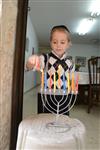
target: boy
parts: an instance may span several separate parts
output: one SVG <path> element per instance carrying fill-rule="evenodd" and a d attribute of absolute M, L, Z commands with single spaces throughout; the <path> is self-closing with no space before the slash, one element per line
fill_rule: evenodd
<path fill-rule="evenodd" d="M 26 66 L 28 69 L 32 69 L 35 68 L 36 70 L 40 70 L 41 68 L 46 70 L 47 74 L 47 83 L 46 88 L 49 89 L 49 88 L 53 89 L 54 87 L 54 73 L 56 73 L 56 81 L 59 80 L 59 72 L 58 74 L 59 67 L 60 65 L 60 89 L 63 89 L 64 85 L 63 81 L 62 83 L 63 78 L 63 74 L 66 74 L 67 71 L 72 71 L 74 70 L 74 66 L 70 60 L 68 59 L 67 55 L 67 51 L 71 44 L 70 32 L 66 26 L 62 25 L 57 25 L 59 26 L 54 26 L 51 31 L 50 38 L 50 43 L 52 50 L 48 55 L 44 54 L 40 56 L 34 55 L 29 58 L 27 62 Z M 62 111 L 59 110 L 59 113 L 68 114 L 66 115 L 70 114 L 67 112 L 68 107 L 67 109 L 65 106 L 68 104 L 68 100 L 67 102 L 63 103 L 63 105 L 61 105 L 61 108 L 59 107 Z M 53 108 L 51 112 L 56 112 L 54 111 L 58 108 L 53 103 L 51 104 L 50 100 L 53 99 L 49 96 L 51 95 L 48 95 L 48 100 L 50 104 Z M 56 99 L 57 99 L 58 103 L 61 99 L 62 95 L 57 95 Z M 56 89 L 59 89 L 59 84 L 56 84 Z M 65 102 L 66 95 L 64 95 L 62 103 L 64 100 Z M 49 112 L 50 111 L 46 109 L 45 112 Z M 38 98 L 41 99 L 40 94 Z M 51 88 L 50 85 L 50 80 L 51 82 Z M 67 80 L 65 76 L 65 81 Z M 64 110 L 64 106 L 65 108 Z"/>

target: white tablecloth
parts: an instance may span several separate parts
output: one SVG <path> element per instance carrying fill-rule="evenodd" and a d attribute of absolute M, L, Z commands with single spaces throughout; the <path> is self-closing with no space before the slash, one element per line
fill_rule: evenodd
<path fill-rule="evenodd" d="M 79 72 L 79 84 L 84 85 L 89 84 L 89 73 L 87 72 Z"/>
<path fill-rule="evenodd" d="M 57 124 L 61 125 L 62 123 L 62 127 L 58 126 L 59 127 L 54 127 L 48 126 L 48 123 L 56 121 L 55 120 L 55 115 L 51 114 L 46 114 L 42 113 L 44 114 L 38 114 L 28 118 L 24 120 L 20 123 L 18 133 L 17 146 L 16 150 L 85 150 L 85 145 L 84 141 L 85 135 L 85 128 L 83 124 L 83 123 L 76 119 L 69 118 L 68 116 L 62 115 L 60 116 Z M 66 128 L 65 126 L 66 124 Z"/>
<path fill-rule="evenodd" d="M 89 73 L 87 72 L 79 72 L 79 84 L 84 85 L 90 84 L 89 83 Z M 97 76 L 97 83 L 100 84 L 100 80 L 99 82 L 100 78 L 100 73 L 98 73 Z M 96 78 L 93 80 L 95 80 L 94 83 L 96 83 Z M 95 72 L 94 75 L 96 76 Z M 93 73 L 92 76 L 93 78 Z"/>

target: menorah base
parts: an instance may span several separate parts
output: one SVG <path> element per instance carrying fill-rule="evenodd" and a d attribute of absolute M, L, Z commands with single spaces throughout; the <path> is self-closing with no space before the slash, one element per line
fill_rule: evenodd
<path fill-rule="evenodd" d="M 47 128 L 51 130 L 52 128 L 52 131 L 59 133 L 61 133 L 69 131 L 71 128 L 72 127 L 68 124 L 67 124 L 60 122 L 49 122 L 51 123 L 47 123 L 46 126 Z"/>

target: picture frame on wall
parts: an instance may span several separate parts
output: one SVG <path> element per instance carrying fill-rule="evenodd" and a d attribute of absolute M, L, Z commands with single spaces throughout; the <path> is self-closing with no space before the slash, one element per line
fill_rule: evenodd
<path fill-rule="evenodd" d="M 86 67 L 86 57 L 78 56 L 76 56 L 75 59 L 75 64 L 77 64 L 81 66 L 82 67 Z"/>
<path fill-rule="evenodd" d="M 73 60 L 72 56 L 67 56 L 68 59 Z"/>
<path fill-rule="evenodd" d="M 91 56 L 91 58 L 94 58 L 98 56 L 96 56 Z"/>

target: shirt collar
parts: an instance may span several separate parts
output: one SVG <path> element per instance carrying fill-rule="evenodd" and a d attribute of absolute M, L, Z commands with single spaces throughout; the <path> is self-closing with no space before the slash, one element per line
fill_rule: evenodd
<path fill-rule="evenodd" d="M 65 59 L 67 55 L 66 51 L 61 58 L 52 50 L 52 53 L 57 57 L 62 60 L 63 59 Z"/>

